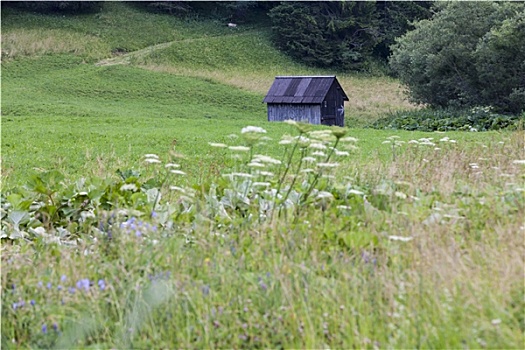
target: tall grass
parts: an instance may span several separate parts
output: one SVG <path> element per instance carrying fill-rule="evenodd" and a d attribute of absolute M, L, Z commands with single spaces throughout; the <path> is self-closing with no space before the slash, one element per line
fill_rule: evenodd
<path fill-rule="evenodd" d="M 3 344 L 18 347 L 185 347 L 392 348 L 422 347 L 429 348 L 521 348 L 524 329 L 523 245 L 525 205 L 523 195 L 523 134 L 514 133 L 502 144 L 495 142 L 479 148 L 445 139 L 404 143 L 394 161 L 371 160 L 368 166 L 355 167 L 351 160 L 339 159 L 339 171 L 320 164 L 316 168 L 337 177 L 320 177 L 309 200 L 300 202 L 301 195 L 318 175 L 300 171 L 311 166 L 283 155 L 281 163 L 256 155 L 266 147 L 258 144 L 262 136 L 245 138 L 250 152 L 230 151 L 236 160 L 230 170 L 200 186 L 185 186 L 178 170 L 164 186 L 153 216 L 139 206 L 120 206 L 120 211 L 95 210 L 95 227 L 79 237 L 40 232 L 33 233 L 31 242 L 6 246 L 2 258 L 2 313 Z M 300 141 L 308 157 L 334 141 L 327 132 L 301 133 L 312 141 Z M 143 164 L 144 184 L 160 183 L 168 157 L 160 156 L 161 165 L 153 161 Z M 253 162 L 262 162 L 277 177 L 261 187 L 255 185 L 258 172 Z M 283 138 L 289 155 L 295 147 L 294 138 Z M 267 211 L 277 204 L 283 211 Z"/>

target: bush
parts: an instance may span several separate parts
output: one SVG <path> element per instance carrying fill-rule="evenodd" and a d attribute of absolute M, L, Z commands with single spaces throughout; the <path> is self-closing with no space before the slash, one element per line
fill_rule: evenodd
<path fill-rule="evenodd" d="M 23 1 L 16 4 L 20 7 L 33 11 L 45 13 L 63 12 L 72 13 L 84 13 L 95 12 L 100 11 L 104 3 L 100 1 Z"/>
<path fill-rule="evenodd" d="M 408 86 L 410 98 L 413 102 L 427 104 L 433 107 L 459 108 L 478 106 L 493 106 L 498 113 L 518 113 L 525 109 L 525 53 L 522 48 L 525 47 L 525 31 L 524 27 L 525 7 L 524 3 L 462 2 L 448 2 L 437 5 L 442 9 L 429 20 L 422 20 L 416 24 L 416 29 L 399 38 L 393 48 L 390 64 L 403 83 Z"/>
<path fill-rule="evenodd" d="M 523 128 L 525 120 L 525 113 L 518 115 L 506 115 L 495 113 L 491 107 L 475 107 L 468 110 L 440 109 L 427 109 L 412 111 L 405 111 L 392 113 L 384 118 L 378 120 L 371 125 L 372 128 L 383 129 L 394 129 L 416 131 L 461 131 L 483 131 L 507 129 L 508 130 L 515 130 Z"/>

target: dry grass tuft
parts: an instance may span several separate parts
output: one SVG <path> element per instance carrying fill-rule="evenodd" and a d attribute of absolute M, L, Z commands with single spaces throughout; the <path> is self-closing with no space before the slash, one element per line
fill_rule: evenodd
<path fill-rule="evenodd" d="M 9 60 L 19 57 L 61 53 L 72 53 L 78 55 L 86 56 L 89 58 L 97 58 L 101 57 L 109 52 L 109 46 L 105 44 L 98 38 L 65 30 L 49 29 L 40 30 L 32 29 L 24 29 L 4 34 L 1 39 L 2 49 L 2 58 Z"/>

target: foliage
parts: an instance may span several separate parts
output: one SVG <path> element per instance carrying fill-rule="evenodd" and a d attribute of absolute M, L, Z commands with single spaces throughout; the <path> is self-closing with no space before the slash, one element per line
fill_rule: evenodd
<path fill-rule="evenodd" d="M 390 63 L 399 76 L 402 82 L 408 86 L 410 99 L 415 102 L 427 104 L 434 107 L 493 106 L 497 112 L 518 113 L 525 108 L 523 96 L 525 70 L 523 52 L 520 48 L 525 46 L 525 38 L 523 34 L 523 16 L 525 8 L 523 3 L 465 2 L 440 3 L 441 10 L 430 19 L 416 23 L 416 29 L 399 38 L 394 48 Z"/>
<path fill-rule="evenodd" d="M 395 39 L 403 35 L 410 30 L 414 29 L 413 22 L 430 18 L 432 14 L 431 9 L 434 1 L 387 1 L 376 1 L 377 12 L 379 13 L 379 29 L 382 39 L 374 49 L 374 55 L 386 60 L 390 56 L 391 52 L 390 46 L 395 43 Z"/>
<path fill-rule="evenodd" d="M 402 111 L 390 114 L 372 123 L 371 127 L 382 129 L 410 130 L 427 131 L 469 131 L 508 130 L 521 130 L 525 125 L 525 113 L 518 115 L 506 115 L 495 113 L 491 107 L 474 107 L 469 110 L 441 109 L 432 109 L 428 108 L 415 111 Z"/>
<path fill-rule="evenodd" d="M 104 4 L 104 2 L 98 1 L 21 1 L 15 3 L 17 7 L 28 10 L 37 12 L 48 13 L 69 13 L 74 14 L 91 13 L 100 11 Z"/>
<path fill-rule="evenodd" d="M 377 32 L 378 20 L 374 2 L 284 2 L 270 10 L 269 14 L 272 19 L 276 45 L 282 50 L 296 59 L 310 65 L 334 68 L 344 70 L 358 70 L 364 67 L 371 52 L 380 39 L 379 33 Z"/>

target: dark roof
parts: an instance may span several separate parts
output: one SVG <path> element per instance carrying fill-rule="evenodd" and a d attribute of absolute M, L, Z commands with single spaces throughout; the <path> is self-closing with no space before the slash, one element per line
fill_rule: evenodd
<path fill-rule="evenodd" d="M 349 100 L 335 76 L 277 76 L 263 101 L 266 103 L 294 103 L 319 104 L 323 102 L 327 94 L 334 83 L 342 95 L 344 100 Z"/>

